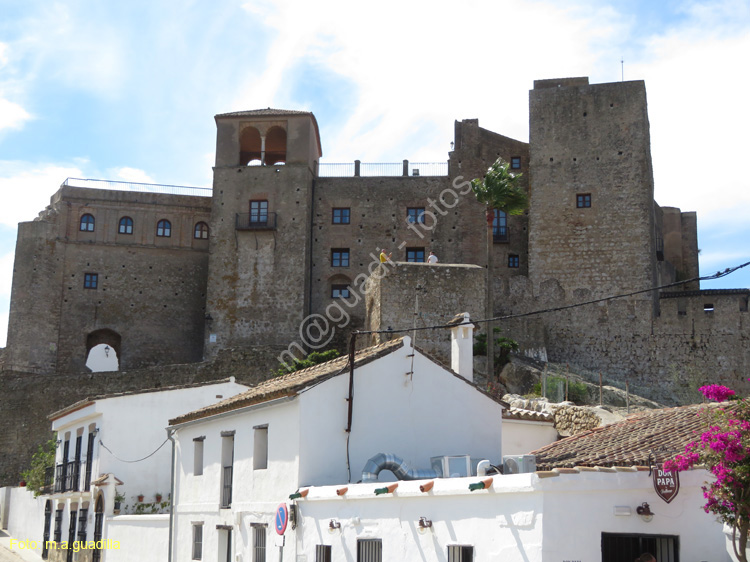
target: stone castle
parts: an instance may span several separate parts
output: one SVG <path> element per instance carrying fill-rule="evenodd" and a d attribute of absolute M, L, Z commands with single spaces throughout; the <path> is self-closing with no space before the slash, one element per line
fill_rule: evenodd
<path fill-rule="evenodd" d="M 473 119 L 455 122 L 455 139 L 446 164 L 348 165 L 320 164 L 321 141 L 315 116 L 309 112 L 267 109 L 216 115 L 217 139 L 213 189 L 129 185 L 127 189 L 97 189 L 98 182 L 66 181 L 36 220 L 19 224 L 4 378 L 54 381 L 56 377 L 86 377 L 110 392 L 154 382 L 156 367 L 176 380 L 189 370 L 163 366 L 217 364 L 266 373 L 287 353 L 341 344 L 350 328 L 408 328 L 414 321 L 415 287 L 422 287 L 421 322 L 440 324 L 462 309 L 483 318 L 487 231 L 484 209 L 466 187 L 500 156 L 519 172 L 530 197 L 529 210 L 520 217 L 496 213 L 493 231 L 495 315 L 515 315 L 645 290 L 699 277 L 696 214 L 655 204 L 645 84 L 640 81 L 590 85 L 586 77 L 536 81 L 530 93 L 530 136 L 528 144 L 484 129 Z M 686 284 L 555 312 L 514 318 L 497 324 L 529 354 L 597 371 L 652 391 L 653 396 L 672 403 L 681 399 L 672 391 L 715 380 L 742 389 L 748 362 L 748 290 L 701 291 L 697 280 Z M 118 357 L 121 373 L 90 375 L 84 364 L 91 349 L 105 343 Z M 373 282 L 367 298 L 360 298 L 364 281 L 378 266 L 378 249 L 385 249 L 397 264 Z M 422 265 L 431 249 L 441 258 L 437 266 Z M 346 324 L 330 317 L 332 310 L 343 310 L 346 301 Z M 419 336 L 426 345 L 440 352 L 436 338 Z M 331 330 L 319 329 L 324 318 Z"/>

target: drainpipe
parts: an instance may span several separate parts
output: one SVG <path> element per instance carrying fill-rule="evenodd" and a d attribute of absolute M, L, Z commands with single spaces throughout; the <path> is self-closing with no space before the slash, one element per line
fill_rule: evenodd
<path fill-rule="evenodd" d="M 171 467 L 170 476 L 170 511 L 169 526 L 168 549 L 168 562 L 172 562 L 174 510 L 176 500 L 175 493 L 175 480 L 174 475 L 175 471 L 176 443 L 173 437 L 173 435 L 176 430 L 170 428 L 166 428 L 168 438 L 172 443 Z"/>

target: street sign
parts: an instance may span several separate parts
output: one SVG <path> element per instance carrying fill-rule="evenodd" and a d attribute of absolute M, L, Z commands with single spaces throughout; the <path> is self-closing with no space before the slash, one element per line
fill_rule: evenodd
<path fill-rule="evenodd" d="M 679 474 L 677 471 L 666 471 L 660 467 L 656 467 L 653 473 L 653 481 L 655 490 L 658 496 L 667 503 L 669 503 L 677 496 L 680 487 Z"/>
<path fill-rule="evenodd" d="M 288 521 L 288 509 L 285 503 L 283 503 L 278 506 L 275 519 L 275 528 L 278 535 L 283 535 L 286 529 Z"/>

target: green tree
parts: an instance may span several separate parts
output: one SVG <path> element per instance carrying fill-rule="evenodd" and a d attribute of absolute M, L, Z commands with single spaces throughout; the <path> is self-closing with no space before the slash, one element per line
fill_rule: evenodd
<path fill-rule="evenodd" d="M 526 191 L 520 183 L 521 174 L 515 174 L 510 171 L 510 164 L 499 157 L 487 171 L 483 178 L 477 178 L 471 181 L 472 190 L 478 201 L 486 206 L 487 236 L 486 318 L 494 317 L 494 308 L 492 287 L 494 277 L 493 258 L 493 223 L 496 210 L 502 211 L 508 215 L 521 215 L 528 206 L 528 197 Z M 488 338 L 487 345 L 487 377 L 494 377 L 494 338 Z M 493 333 L 492 322 L 488 322 L 487 333 Z"/>
<path fill-rule="evenodd" d="M 309 354 L 303 359 L 295 359 L 293 364 L 288 367 L 281 365 L 277 370 L 273 372 L 273 376 L 281 376 L 325 362 L 336 358 L 340 356 L 340 352 L 334 349 L 333 349 L 321 352 L 313 352 Z"/>
<path fill-rule="evenodd" d="M 26 483 L 26 487 L 33 492 L 35 497 L 39 496 L 43 490 L 45 482 L 45 472 L 47 468 L 54 466 L 55 462 L 56 440 L 53 438 L 47 442 L 39 446 L 37 451 L 33 454 L 30 468 L 22 473 L 22 478 Z"/>

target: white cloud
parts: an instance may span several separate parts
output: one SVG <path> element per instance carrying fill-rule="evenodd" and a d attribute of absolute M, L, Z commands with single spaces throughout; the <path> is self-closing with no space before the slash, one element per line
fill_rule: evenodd
<path fill-rule="evenodd" d="M 0 98 L 0 131 L 4 129 L 20 129 L 27 120 L 31 119 L 31 115 L 21 106 L 6 99 Z"/>
<path fill-rule="evenodd" d="M 157 183 L 143 170 L 130 167 L 121 167 L 110 170 L 107 176 L 109 178 L 130 182 L 141 183 Z"/>
<path fill-rule="evenodd" d="M 19 222 L 32 220 L 49 204 L 50 196 L 56 192 L 63 181 L 69 177 L 83 177 L 83 173 L 79 167 L 53 164 L 32 164 L 27 162 L 7 161 L 0 161 L 0 193 L 3 199 L 3 204 L 0 208 L 0 223 L 15 228 Z"/>

